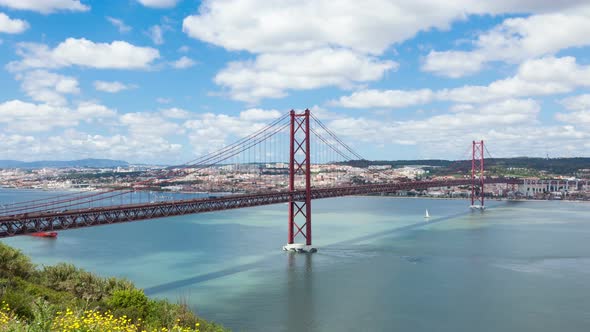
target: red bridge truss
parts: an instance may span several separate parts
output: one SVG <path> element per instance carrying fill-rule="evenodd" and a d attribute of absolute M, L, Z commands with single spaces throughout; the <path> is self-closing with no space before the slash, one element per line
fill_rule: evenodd
<path fill-rule="evenodd" d="M 85 209 L 71 210 L 63 212 L 40 212 L 0 217 L 0 237 L 6 237 L 38 232 L 62 230 L 119 223 L 166 217 L 243 208 L 291 202 L 292 201 L 307 202 L 307 190 L 298 190 L 291 192 L 287 191 L 242 195 L 238 195 L 216 198 L 181 200 L 149 204 L 130 204 L 119 206 L 110 206 Z M 462 179 L 458 180 L 428 181 L 420 181 L 338 187 L 319 189 L 311 189 L 310 199 L 316 199 L 395 192 L 401 190 L 421 189 L 467 185 L 471 185 L 471 179 Z M 498 178 L 500 179 L 487 179 L 486 183 L 522 184 L 522 180 Z"/>

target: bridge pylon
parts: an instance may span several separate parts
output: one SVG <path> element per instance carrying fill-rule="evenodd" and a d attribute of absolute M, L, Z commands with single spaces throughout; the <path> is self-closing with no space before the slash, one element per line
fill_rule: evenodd
<path fill-rule="evenodd" d="M 311 190 L 310 118 L 310 112 L 307 108 L 303 113 L 298 113 L 292 109 L 290 112 L 290 141 L 289 182 L 289 188 L 290 196 L 289 200 L 288 233 L 288 242 L 282 250 L 300 252 L 313 252 L 318 251 L 312 245 Z M 305 196 L 304 200 L 295 200 L 294 193 L 296 190 L 296 176 L 303 177 Z M 305 244 L 294 242 L 299 234 L 305 239 Z"/>
<path fill-rule="evenodd" d="M 485 210 L 484 199 L 484 185 L 485 187 L 484 160 L 485 148 L 483 139 L 480 141 L 472 141 L 472 158 L 471 181 L 471 208 L 476 209 Z M 476 190 L 477 187 L 480 190 Z"/>

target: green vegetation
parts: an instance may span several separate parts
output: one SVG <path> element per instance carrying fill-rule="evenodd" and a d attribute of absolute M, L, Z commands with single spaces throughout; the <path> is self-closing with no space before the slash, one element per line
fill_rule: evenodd
<path fill-rule="evenodd" d="M 0 243 L 0 331 L 28 331 L 32 332 L 61 331 L 226 331 L 223 327 L 197 317 L 191 312 L 186 304 L 173 304 L 167 301 L 149 299 L 142 290 L 135 288 L 131 282 L 115 278 L 103 278 L 65 263 L 38 268 L 20 251 Z"/>

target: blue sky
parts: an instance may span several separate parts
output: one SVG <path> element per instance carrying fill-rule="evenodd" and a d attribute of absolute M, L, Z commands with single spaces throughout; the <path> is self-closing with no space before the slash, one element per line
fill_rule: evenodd
<path fill-rule="evenodd" d="M 43 159 L 111 158 L 150 163 L 179 163 L 235 140 L 290 109 L 310 108 L 347 142 L 369 159 L 465 158 L 464 152 L 473 139 L 485 139 L 493 156 L 590 156 L 590 5 L 585 1 L 514 0 L 486 1 L 388 0 L 352 1 L 307 0 L 297 1 L 229 0 L 200 2 L 191 0 L 0 0 L 0 159 L 38 160 Z"/>

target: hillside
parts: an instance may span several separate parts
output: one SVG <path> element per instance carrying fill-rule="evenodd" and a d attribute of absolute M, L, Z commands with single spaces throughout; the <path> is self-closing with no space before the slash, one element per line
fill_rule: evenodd
<path fill-rule="evenodd" d="M 485 160 L 486 169 L 503 173 L 510 172 L 509 169 L 523 169 L 559 175 L 574 175 L 581 169 L 590 169 L 590 158 L 540 158 L 516 157 L 514 158 L 491 158 Z M 454 161 L 450 160 L 408 160 L 388 161 L 380 160 L 376 161 L 359 160 L 347 162 L 346 164 L 359 167 L 366 167 L 372 165 L 390 165 L 394 168 L 413 165 L 417 165 L 430 166 L 434 168 L 436 173 L 455 172 L 468 172 L 471 168 L 471 160 Z"/>
<path fill-rule="evenodd" d="M 61 264 L 39 268 L 32 264 L 29 258 L 17 250 L 0 243 L 0 331 L 26 331 L 35 332 L 58 331 L 74 332 L 107 331 L 129 331 L 133 332 L 146 331 L 195 332 L 202 331 L 221 332 L 226 330 L 221 326 L 204 320 L 194 315 L 186 305 L 148 298 L 141 289 L 137 289 L 130 281 L 114 278 L 102 278 L 68 264 Z"/>

